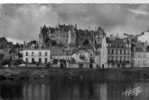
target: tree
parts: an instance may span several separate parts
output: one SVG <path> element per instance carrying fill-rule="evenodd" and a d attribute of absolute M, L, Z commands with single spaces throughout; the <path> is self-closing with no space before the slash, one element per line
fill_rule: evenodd
<path fill-rule="evenodd" d="M 11 60 L 10 62 L 10 59 L 5 59 L 4 60 L 3 59 L 1 63 L 2 65 L 6 65 L 10 64 Z"/>

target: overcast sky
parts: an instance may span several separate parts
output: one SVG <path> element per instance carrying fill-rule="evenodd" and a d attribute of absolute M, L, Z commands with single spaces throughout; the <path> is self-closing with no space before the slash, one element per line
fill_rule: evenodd
<path fill-rule="evenodd" d="M 10 4 L 12 5 L 4 4 L 0 6 L 0 36 L 5 36 L 11 38 L 22 40 L 28 40 L 37 39 L 38 37 L 39 32 L 40 28 L 43 24 L 45 24 L 49 26 L 54 26 L 58 24 L 58 23 L 63 24 L 78 24 L 79 29 L 80 28 L 95 28 L 95 26 L 100 26 L 104 28 L 105 32 L 113 34 L 117 34 L 121 35 L 123 32 L 137 34 L 143 31 L 145 31 L 149 29 L 149 5 L 134 5 L 136 4 L 130 5 L 132 4 L 126 5 L 122 5 L 114 4 L 116 5 L 106 4 L 107 5 L 99 4 L 68 4 L 54 4 L 44 5 L 34 4 L 18 5 Z"/>

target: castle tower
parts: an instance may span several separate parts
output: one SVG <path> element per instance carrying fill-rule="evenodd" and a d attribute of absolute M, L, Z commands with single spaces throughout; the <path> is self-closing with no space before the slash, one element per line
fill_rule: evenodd
<path fill-rule="evenodd" d="M 95 55 L 95 63 L 102 68 L 107 68 L 107 48 L 106 35 L 104 31 L 100 28 L 98 28 L 97 32 L 94 37 L 96 51 L 94 52 L 96 52 Z"/>
<path fill-rule="evenodd" d="M 46 45 L 46 40 L 48 37 L 48 29 L 45 24 L 44 26 L 40 28 L 39 41 L 40 48 L 41 47 L 45 47 Z"/>

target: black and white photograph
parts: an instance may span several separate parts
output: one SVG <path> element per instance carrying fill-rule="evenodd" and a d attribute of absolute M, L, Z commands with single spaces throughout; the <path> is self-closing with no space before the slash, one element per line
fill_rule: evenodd
<path fill-rule="evenodd" d="M 10 4 L 0 3 L 0 100 L 148 100 L 149 98 L 149 4 L 137 3 L 120 4 L 114 3 L 73 3 L 30 3 Z"/>

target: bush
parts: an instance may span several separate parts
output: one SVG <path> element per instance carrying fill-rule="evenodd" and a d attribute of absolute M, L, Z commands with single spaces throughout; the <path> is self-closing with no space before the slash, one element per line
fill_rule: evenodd
<path fill-rule="evenodd" d="M 18 65 L 24 63 L 22 60 L 19 59 L 17 60 L 12 61 L 13 66 L 14 65 Z"/>
<path fill-rule="evenodd" d="M 4 59 L 6 60 L 2 60 L 1 65 L 5 65 L 10 64 L 11 60 L 10 62 L 10 59 Z"/>

